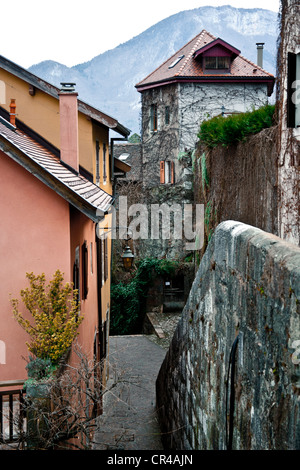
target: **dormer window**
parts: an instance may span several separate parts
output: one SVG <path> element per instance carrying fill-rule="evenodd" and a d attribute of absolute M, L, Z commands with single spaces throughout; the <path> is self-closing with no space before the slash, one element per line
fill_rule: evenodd
<path fill-rule="evenodd" d="M 207 70 L 229 70 L 230 66 L 230 57 L 221 57 L 218 56 L 214 57 L 204 57 L 204 68 Z"/>
<path fill-rule="evenodd" d="M 210 74 L 214 73 L 215 74 L 230 73 L 231 65 L 234 60 L 240 53 L 240 51 L 232 46 L 221 39 L 217 37 L 217 39 L 207 44 L 198 50 L 194 54 L 194 59 L 202 64 L 204 74 Z"/>

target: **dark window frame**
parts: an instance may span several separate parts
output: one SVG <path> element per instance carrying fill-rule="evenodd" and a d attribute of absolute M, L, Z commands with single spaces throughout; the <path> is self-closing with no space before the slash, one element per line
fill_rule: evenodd
<path fill-rule="evenodd" d="M 205 56 L 204 59 L 204 66 L 205 70 L 211 70 L 218 71 L 222 70 L 227 71 L 230 69 L 231 61 L 229 56 Z M 208 61 L 212 61 L 214 58 L 215 64 L 215 66 L 207 65 Z M 223 60 L 228 63 L 226 64 L 222 64 L 222 60 Z M 221 67 L 220 65 L 221 62 Z"/>
<path fill-rule="evenodd" d="M 88 260 L 88 248 L 87 241 L 83 241 L 85 242 L 82 245 L 82 294 L 82 300 L 86 300 L 88 293 L 88 273 L 89 269 Z"/>
<path fill-rule="evenodd" d="M 296 80 L 296 54 L 288 52 L 287 64 L 287 128 L 295 128 L 296 124 L 296 107 L 293 98 L 293 94 L 295 93 L 295 89 L 293 85 Z"/>
<path fill-rule="evenodd" d="M 155 103 L 151 105 L 150 112 L 150 126 L 151 132 L 157 132 L 158 130 L 158 114 L 157 103 L 156 105 Z"/>

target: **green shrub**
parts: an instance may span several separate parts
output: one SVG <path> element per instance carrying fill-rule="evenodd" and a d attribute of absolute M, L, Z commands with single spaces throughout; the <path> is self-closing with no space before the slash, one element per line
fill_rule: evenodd
<path fill-rule="evenodd" d="M 159 275 L 162 276 L 174 274 L 177 266 L 177 262 L 164 259 L 160 260 L 153 258 L 146 258 L 138 262 L 137 270 L 134 276 L 128 284 L 120 283 L 111 285 L 111 306 L 110 329 L 110 334 L 115 335 L 132 334 L 140 332 L 141 325 L 143 320 L 145 302 L 149 288 L 155 277 Z"/>
<path fill-rule="evenodd" d="M 231 115 L 227 117 L 219 116 L 213 118 L 202 122 L 198 136 L 200 140 L 205 143 L 208 147 L 214 147 L 220 144 L 226 146 L 245 140 L 247 136 L 255 134 L 261 131 L 262 129 L 270 127 L 274 124 L 274 119 L 275 105 L 266 105 L 254 111 L 239 114 Z"/>
<path fill-rule="evenodd" d="M 80 304 L 76 302 L 77 291 L 73 289 L 72 284 L 67 283 L 63 286 L 63 275 L 58 269 L 54 274 L 52 279 L 47 286 L 44 272 L 40 275 L 34 275 L 34 273 L 27 273 L 26 276 L 29 281 L 29 288 L 22 289 L 20 293 L 23 302 L 27 310 L 31 315 L 30 321 L 23 314 L 19 309 L 19 299 L 11 299 L 11 303 L 13 307 L 13 315 L 20 325 L 30 335 L 30 342 L 27 342 L 28 350 L 38 358 L 43 359 L 50 359 L 53 364 L 58 363 L 62 356 L 67 352 L 78 333 L 78 329 L 83 319 L 83 315 L 79 315 Z"/>

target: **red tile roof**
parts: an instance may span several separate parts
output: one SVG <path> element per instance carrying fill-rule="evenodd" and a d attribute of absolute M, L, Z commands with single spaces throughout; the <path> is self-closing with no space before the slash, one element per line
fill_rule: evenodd
<path fill-rule="evenodd" d="M 266 81 L 273 90 L 274 76 L 239 54 L 232 60 L 230 73 L 211 73 L 203 72 L 202 61 L 195 58 L 194 55 L 200 49 L 206 46 L 210 43 L 214 43 L 218 39 L 210 33 L 205 30 L 195 37 L 144 79 L 135 86 L 140 91 L 169 83 L 181 81 L 194 81 L 209 82 L 216 81 L 220 82 L 243 81 Z M 240 52 L 228 44 L 228 49 Z M 181 56 L 183 56 L 173 67 L 172 64 Z M 221 40 L 222 43 L 226 43 Z"/>
<path fill-rule="evenodd" d="M 32 138 L 18 129 L 14 129 L 9 123 L 0 117 L 0 150 L 2 150 L 23 166 L 29 170 L 35 168 L 34 174 L 72 204 L 91 218 L 96 221 L 101 213 L 105 213 L 110 207 L 114 198 L 99 187 L 85 178 L 81 175 L 74 172 L 63 164 L 57 156 L 37 142 Z M 11 146 L 6 145 L 10 142 Z M 10 149 L 16 150 L 15 152 Z"/>

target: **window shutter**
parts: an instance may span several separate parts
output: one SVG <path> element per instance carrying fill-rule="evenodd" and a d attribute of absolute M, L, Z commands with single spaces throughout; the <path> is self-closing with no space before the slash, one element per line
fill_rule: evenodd
<path fill-rule="evenodd" d="M 165 182 L 165 163 L 166 162 L 162 161 L 160 163 L 160 183 L 164 184 Z"/>
<path fill-rule="evenodd" d="M 107 237 L 104 237 L 103 241 L 104 245 L 104 280 L 105 282 L 108 278 L 108 241 Z"/>
<path fill-rule="evenodd" d="M 82 246 L 82 275 L 83 287 L 82 298 L 85 299 L 87 298 L 88 290 L 88 255 L 87 242 L 85 241 Z"/>
<path fill-rule="evenodd" d="M 175 182 L 175 165 L 173 161 L 171 163 L 171 184 L 174 184 Z"/>
<path fill-rule="evenodd" d="M 296 114 L 295 104 L 292 98 L 293 98 L 294 88 L 292 87 L 293 83 L 296 79 L 296 55 L 292 53 L 288 53 L 288 85 L 287 108 L 287 127 L 292 128 L 296 127 L 295 126 L 295 112 Z"/>

